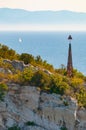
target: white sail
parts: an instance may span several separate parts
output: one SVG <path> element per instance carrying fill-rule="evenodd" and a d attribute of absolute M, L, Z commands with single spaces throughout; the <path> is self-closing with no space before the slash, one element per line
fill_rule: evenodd
<path fill-rule="evenodd" d="M 22 41 L 22 39 L 20 37 L 19 40 L 20 44 Z"/>

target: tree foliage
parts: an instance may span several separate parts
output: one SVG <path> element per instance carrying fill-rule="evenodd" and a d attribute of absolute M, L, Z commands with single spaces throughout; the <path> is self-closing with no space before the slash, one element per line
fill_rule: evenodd
<path fill-rule="evenodd" d="M 29 68 L 25 68 L 23 72 L 21 73 L 20 78 L 20 82 L 23 84 L 30 84 L 34 73 L 33 69 L 30 67 Z"/>
<path fill-rule="evenodd" d="M 24 53 L 22 53 L 19 58 L 22 62 L 23 60 L 25 64 L 28 64 L 33 62 L 34 61 L 34 57 L 30 54 Z"/>
<path fill-rule="evenodd" d="M 35 72 L 31 80 L 31 84 L 35 86 L 40 87 L 42 89 L 46 87 L 49 87 L 50 82 L 50 78 L 47 74 L 40 70 L 36 71 L 38 72 Z"/>
<path fill-rule="evenodd" d="M 0 57 L 6 59 L 10 59 L 10 60 L 14 59 L 18 59 L 18 54 L 16 54 L 16 52 L 12 49 L 10 49 L 5 45 L 0 44 Z"/>

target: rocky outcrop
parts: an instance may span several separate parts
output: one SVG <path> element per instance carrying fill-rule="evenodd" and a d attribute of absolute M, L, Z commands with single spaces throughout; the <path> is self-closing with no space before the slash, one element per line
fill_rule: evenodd
<path fill-rule="evenodd" d="M 55 94 L 51 94 L 53 95 L 49 94 L 48 95 L 44 93 L 41 95 L 41 99 L 42 101 L 40 105 L 41 107 L 41 117 L 43 114 L 43 116 L 51 121 L 52 121 L 56 124 L 58 124 L 58 125 L 63 127 L 63 126 L 67 128 L 69 130 L 73 130 L 75 129 L 74 127 L 76 126 L 74 126 L 76 119 L 76 115 L 77 105 L 76 101 L 69 97 L 66 97 L 63 99 L 60 98 L 62 97 Z"/>
<path fill-rule="evenodd" d="M 5 97 L 3 102 L 0 102 L 0 130 L 7 130 L 8 128 L 13 126 L 16 125 L 22 129 L 20 130 L 60 130 L 61 126 L 63 129 L 63 127 L 68 130 L 86 130 L 86 110 L 84 109 L 78 109 L 77 103 L 76 100 L 75 100 L 70 97 L 62 97 L 59 95 L 53 94 L 49 94 L 41 92 L 40 91 L 39 89 L 35 87 L 25 86 L 21 86 L 14 84 L 9 84 L 9 90 Z M 30 123 L 27 123 L 28 122 Z"/>
<path fill-rule="evenodd" d="M 76 122 L 76 130 L 86 130 L 86 109 L 82 108 L 78 110 L 77 113 L 77 118 L 78 120 Z"/>
<path fill-rule="evenodd" d="M 7 63 L 12 65 L 14 69 L 22 71 L 25 69 L 23 68 L 31 67 L 35 70 L 37 70 L 35 71 L 41 70 L 47 74 L 47 75 L 51 75 L 54 74 L 49 71 L 49 70 L 38 67 L 39 66 L 34 67 L 33 65 L 29 64 L 26 65 L 26 63 L 25 65 L 23 61 L 13 60 L 13 61 L 6 59 L 4 59 L 3 62 L 6 63 Z M 5 69 L 1 68 L 0 67 L 0 72 L 2 72 L 6 73 Z M 10 70 L 8 70 L 6 71 L 10 72 Z"/>
<path fill-rule="evenodd" d="M 54 122 L 50 121 L 45 118 L 42 117 L 37 113 L 39 104 L 40 95 L 40 91 L 38 91 L 35 87 L 23 86 L 24 87 L 17 86 L 17 87 L 13 85 L 12 84 L 12 89 L 10 85 L 9 87 L 9 91 L 4 100 L 4 102 L 1 102 L 0 105 L 0 125 L 1 129 L 6 130 L 8 128 L 18 124 L 21 129 L 22 130 L 27 130 L 29 128 L 32 130 L 36 129 L 36 128 L 40 130 L 53 130 L 54 127 L 54 130 L 59 130 L 59 128 Z M 25 125 L 27 121 L 33 122 L 37 125 L 35 126 L 27 126 Z"/>
<path fill-rule="evenodd" d="M 5 59 L 4 58 L 3 62 L 11 64 L 14 68 L 14 69 L 18 70 L 23 71 L 23 70 L 25 67 L 29 67 L 31 65 L 27 64 L 29 65 L 25 65 L 23 61 L 14 60 L 12 61 Z"/>

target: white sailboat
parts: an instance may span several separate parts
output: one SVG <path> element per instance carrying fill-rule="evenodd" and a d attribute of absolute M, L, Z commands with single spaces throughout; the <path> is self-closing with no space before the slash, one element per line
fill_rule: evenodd
<path fill-rule="evenodd" d="M 20 44 L 22 41 L 22 39 L 20 37 L 19 40 Z"/>

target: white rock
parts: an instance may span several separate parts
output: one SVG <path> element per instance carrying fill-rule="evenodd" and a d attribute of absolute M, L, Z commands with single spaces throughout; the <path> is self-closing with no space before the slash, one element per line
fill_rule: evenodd
<path fill-rule="evenodd" d="M 60 130 L 60 127 L 64 125 L 68 130 L 86 130 L 86 110 L 84 109 L 78 110 L 77 108 L 77 104 L 76 100 L 70 97 L 63 97 L 63 100 L 60 95 L 43 93 L 40 93 L 40 89 L 39 91 L 36 87 L 24 86 L 19 86 L 13 83 L 12 88 L 10 84 L 10 86 L 9 91 L 4 100 L 4 102 L 0 102 L 0 130 L 6 130 L 6 127 L 10 127 L 14 125 L 12 124 L 18 124 L 21 128 L 21 130 Z M 37 124 L 37 126 L 26 126 L 25 123 L 29 121 L 31 121 Z M 65 105 L 64 101 L 67 102 L 67 105 Z"/>

